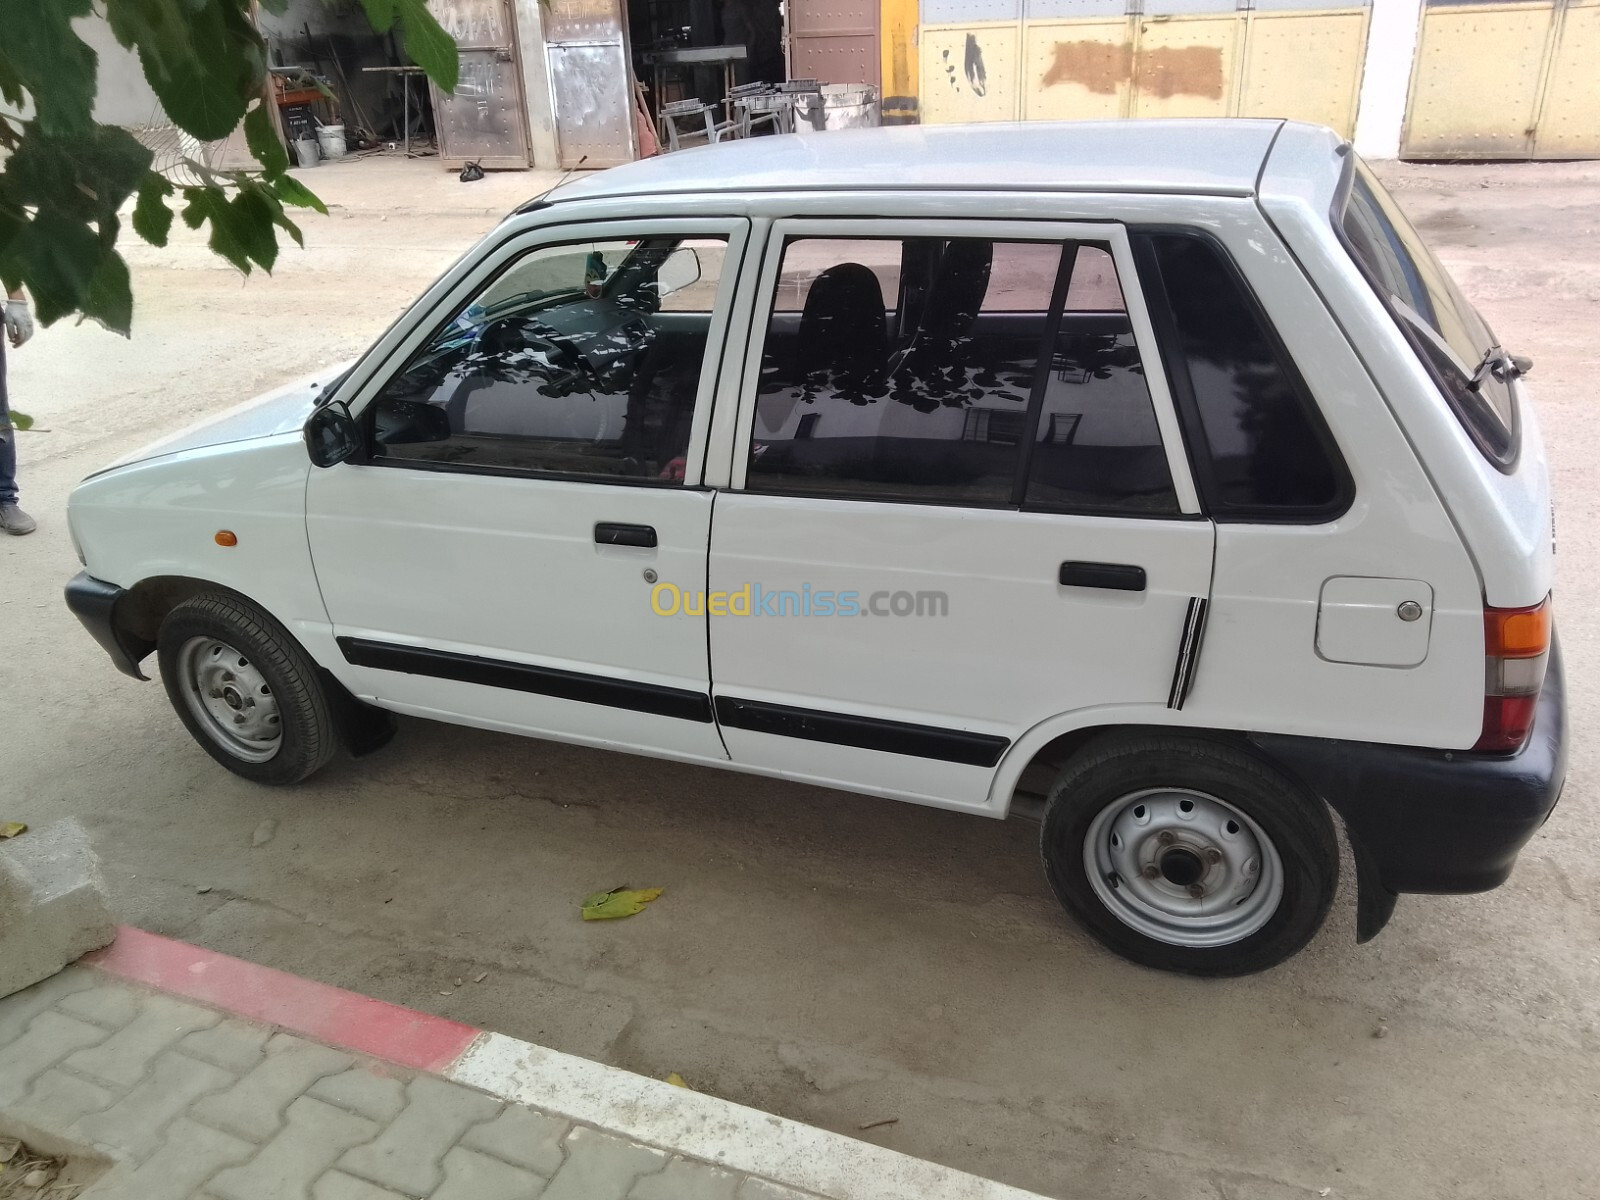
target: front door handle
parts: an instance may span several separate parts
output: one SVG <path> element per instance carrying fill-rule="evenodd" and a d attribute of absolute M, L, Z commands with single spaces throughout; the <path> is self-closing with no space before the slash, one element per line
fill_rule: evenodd
<path fill-rule="evenodd" d="M 1147 581 L 1145 569 L 1138 566 L 1097 562 L 1069 561 L 1060 565 L 1058 580 L 1061 585 L 1123 591 L 1141 592 L 1146 589 Z"/>
<path fill-rule="evenodd" d="M 651 548 L 658 546 L 657 534 L 652 526 L 617 523 L 601 522 L 594 526 L 594 540 L 596 544 L 628 546 Z"/>

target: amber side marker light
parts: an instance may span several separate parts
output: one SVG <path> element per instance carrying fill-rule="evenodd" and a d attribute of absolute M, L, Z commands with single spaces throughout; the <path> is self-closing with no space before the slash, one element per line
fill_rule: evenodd
<path fill-rule="evenodd" d="M 1475 750 L 1506 753 L 1520 749 L 1531 730 L 1547 666 L 1553 626 L 1550 597 L 1539 605 L 1524 609 L 1484 608 L 1486 660 L 1484 724 Z"/>
<path fill-rule="evenodd" d="M 216 544 L 223 547 L 233 547 L 237 545 L 238 539 L 235 533 L 229 530 L 219 530 L 214 537 Z"/>

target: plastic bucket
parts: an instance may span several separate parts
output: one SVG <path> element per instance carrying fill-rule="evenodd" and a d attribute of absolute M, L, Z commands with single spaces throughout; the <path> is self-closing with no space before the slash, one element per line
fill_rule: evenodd
<path fill-rule="evenodd" d="M 298 166 L 302 168 L 314 167 L 320 164 L 320 156 L 318 142 L 311 138 L 303 138 L 293 143 Z"/>
<path fill-rule="evenodd" d="M 347 153 L 344 125 L 323 125 L 318 128 L 316 138 L 322 154 L 326 159 L 340 159 Z"/>

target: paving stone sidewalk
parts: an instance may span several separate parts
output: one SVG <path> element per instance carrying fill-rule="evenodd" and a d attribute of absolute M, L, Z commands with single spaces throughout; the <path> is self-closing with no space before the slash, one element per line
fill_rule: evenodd
<path fill-rule="evenodd" d="M 96 1150 L 115 1163 L 81 1200 L 633 1200 L 802 1200 L 811 1195 L 495 1098 L 439 1078 L 354 1055 L 128 984 L 76 966 L 0 1002 L 0 1133 L 49 1136 Z"/>

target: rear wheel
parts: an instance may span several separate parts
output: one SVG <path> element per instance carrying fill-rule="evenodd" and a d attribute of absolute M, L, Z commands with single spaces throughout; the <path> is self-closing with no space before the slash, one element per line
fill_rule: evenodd
<path fill-rule="evenodd" d="M 1088 747 L 1057 779 L 1043 822 L 1041 847 L 1047 874 L 1060 903 L 1097 939 L 1121 956 L 1154 968 L 1208 976 L 1243 975 L 1275 966 L 1302 948 L 1320 928 L 1334 897 L 1339 863 L 1337 838 L 1325 805 L 1264 764 L 1230 747 L 1179 737 L 1120 738 Z"/>
<path fill-rule="evenodd" d="M 311 660 L 281 625 L 252 603 L 229 593 L 199 594 L 175 607 L 164 620 L 157 640 L 162 679 L 174 709 L 200 745 L 220 763 L 247 779 L 268 784 L 298 783 L 328 763 L 339 744 L 328 697 Z"/>

